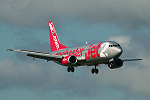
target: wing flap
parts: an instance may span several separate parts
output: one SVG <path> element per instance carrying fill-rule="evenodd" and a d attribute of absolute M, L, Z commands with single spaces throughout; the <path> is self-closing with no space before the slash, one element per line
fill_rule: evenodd
<path fill-rule="evenodd" d="M 39 55 L 31 54 L 27 54 L 27 56 L 36 58 L 48 60 L 55 60 L 60 58 L 58 58 L 52 57 L 43 55 Z"/>
<path fill-rule="evenodd" d="M 27 56 L 37 58 L 48 60 L 53 60 L 62 59 L 62 56 L 58 55 L 56 55 L 49 53 L 38 52 L 34 51 L 22 50 L 18 49 L 20 50 L 8 49 L 6 50 L 9 51 L 13 51 L 18 52 L 27 53 Z"/>

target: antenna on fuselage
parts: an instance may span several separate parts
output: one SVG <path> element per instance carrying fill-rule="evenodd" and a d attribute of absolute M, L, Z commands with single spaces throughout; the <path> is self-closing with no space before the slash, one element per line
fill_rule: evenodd
<path fill-rule="evenodd" d="M 86 43 L 87 44 L 88 44 L 87 40 Z"/>

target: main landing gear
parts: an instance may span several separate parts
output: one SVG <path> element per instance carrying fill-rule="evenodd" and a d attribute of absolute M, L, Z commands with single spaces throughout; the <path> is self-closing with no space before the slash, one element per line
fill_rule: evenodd
<path fill-rule="evenodd" d="M 92 74 L 96 73 L 94 74 L 97 74 L 99 73 L 99 71 L 96 67 L 99 65 L 95 65 L 95 69 L 94 67 L 91 71 Z M 73 67 L 68 67 L 67 70 L 69 72 L 74 72 L 75 70 L 75 68 Z"/>
<path fill-rule="evenodd" d="M 69 72 L 74 72 L 75 71 L 74 67 L 68 67 L 67 70 Z"/>
<path fill-rule="evenodd" d="M 94 67 L 91 71 L 93 75 L 94 73 L 97 74 L 99 73 L 99 70 L 96 68 L 98 66 L 96 65 L 95 64 L 95 69 Z"/>

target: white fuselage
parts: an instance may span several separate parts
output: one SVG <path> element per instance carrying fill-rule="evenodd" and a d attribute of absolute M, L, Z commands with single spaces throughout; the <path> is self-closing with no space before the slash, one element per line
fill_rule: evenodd
<path fill-rule="evenodd" d="M 108 64 L 109 60 L 113 58 L 117 58 L 121 55 L 123 50 L 122 50 L 121 46 L 117 43 L 112 41 L 104 41 L 106 42 L 101 42 L 92 44 L 82 45 L 84 46 L 79 46 L 71 48 L 66 48 L 62 50 L 60 50 L 53 52 L 53 54 L 60 55 L 64 57 L 73 55 L 78 58 L 77 59 L 78 62 L 74 64 L 67 64 L 64 66 L 77 66 L 86 65 L 90 66 L 91 65 L 100 64 L 105 63 L 103 64 Z M 61 64 L 62 65 L 63 65 L 62 62 L 63 61 L 57 61 L 54 62 Z M 82 60 L 83 59 L 85 60 Z"/>

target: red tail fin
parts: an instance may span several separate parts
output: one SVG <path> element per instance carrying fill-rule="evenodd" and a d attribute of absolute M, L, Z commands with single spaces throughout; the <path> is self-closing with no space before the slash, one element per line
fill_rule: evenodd
<path fill-rule="evenodd" d="M 49 21 L 48 26 L 49 24 L 49 30 L 50 40 L 51 52 L 61 49 L 67 48 L 67 47 L 61 44 L 60 43 L 58 38 L 53 24 L 52 21 Z"/>

